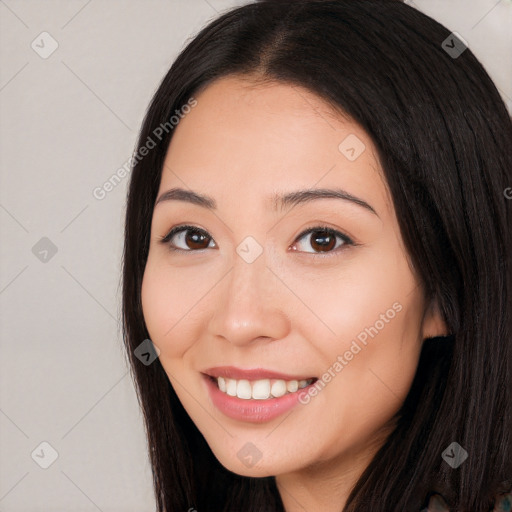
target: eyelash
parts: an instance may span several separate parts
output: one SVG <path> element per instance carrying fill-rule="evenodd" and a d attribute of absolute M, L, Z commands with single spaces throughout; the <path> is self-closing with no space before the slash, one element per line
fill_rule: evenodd
<path fill-rule="evenodd" d="M 295 240 L 301 240 L 305 235 L 320 231 L 342 239 L 343 243 L 342 245 L 327 252 L 316 252 L 294 251 L 295 252 L 303 252 L 311 256 L 324 258 L 337 255 L 341 251 L 348 246 L 355 246 L 359 245 L 352 241 L 352 239 L 343 233 L 328 226 L 324 226 L 320 225 L 309 228 L 300 233 Z M 211 240 L 213 240 L 207 232 L 195 226 L 189 225 L 180 225 L 171 229 L 168 234 L 163 237 L 160 237 L 160 243 L 168 246 L 169 250 L 185 253 L 190 252 L 201 252 L 207 249 L 191 249 L 187 250 L 171 246 L 170 241 L 175 234 L 190 230 L 199 234 L 204 235 Z"/>

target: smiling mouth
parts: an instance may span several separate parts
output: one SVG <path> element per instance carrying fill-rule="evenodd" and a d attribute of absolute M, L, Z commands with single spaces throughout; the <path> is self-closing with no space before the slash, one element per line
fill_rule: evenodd
<path fill-rule="evenodd" d="M 217 387 L 221 392 L 229 396 L 247 400 L 264 400 L 278 398 L 297 391 L 306 387 L 314 383 L 318 378 L 313 378 L 302 380 L 262 379 L 256 380 L 236 379 L 219 376 L 215 377 L 208 375 L 208 377 Z"/>

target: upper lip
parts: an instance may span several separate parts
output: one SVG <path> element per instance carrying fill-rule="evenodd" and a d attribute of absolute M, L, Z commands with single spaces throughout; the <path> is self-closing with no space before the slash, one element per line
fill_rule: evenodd
<path fill-rule="evenodd" d="M 245 379 L 251 381 L 265 379 L 276 379 L 289 381 L 296 380 L 307 380 L 314 377 L 310 375 L 305 376 L 303 375 L 290 375 L 263 368 L 244 369 L 231 366 L 219 366 L 206 369 L 202 373 L 215 378 L 220 377 L 224 377 L 238 380 Z"/>

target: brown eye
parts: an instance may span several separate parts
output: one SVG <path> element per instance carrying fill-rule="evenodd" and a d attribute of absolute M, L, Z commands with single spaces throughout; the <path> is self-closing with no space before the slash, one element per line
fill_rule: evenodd
<path fill-rule="evenodd" d="M 314 227 L 300 234 L 297 240 L 305 239 L 313 249 L 312 251 L 297 248 L 299 244 L 294 244 L 294 250 L 299 251 L 319 254 L 326 253 L 336 252 L 336 249 L 348 245 L 354 245 L 351 239 L 342 233 L 329 227 Z"/>
<path fill-rule="evenodd" d="M 336 243 L 336 237 L 329 233 L 320 231 L 316 231 L 311 234 L 311 246 L 316 250 L 322 252 L 329 251 L 335 247 Z"/>
<path fill-rule="evenodd" d="M 339 249 L 349 245 L 355 245 L 349 237 L 342 233 L 329 227 L 318 226 L 310 229 L 302 233 L 298 238 L 308 240 L 307 235 L 309 235 L 309 243 L 313 250 L 298 249 L 299 243 L 294 244 L 293 250 L 318 255 L 334 253 Z M 216 247 L 215 243 L 207 232 L 194 226 L 182 225 L 173 228 L 161 241 L 174 251 L 193 252 Z"/>
<path fill-rule="evenodd" d="M 208 248 L 213 240 L 208 234 L 207 232 L 193 226 L 180 226 L 174 228 L 163 238 L 161 242 L 168 245 L 171 250 L 192 251 L 200 250 Z M 214 243 L 212 247 L 216 247 Z"/>

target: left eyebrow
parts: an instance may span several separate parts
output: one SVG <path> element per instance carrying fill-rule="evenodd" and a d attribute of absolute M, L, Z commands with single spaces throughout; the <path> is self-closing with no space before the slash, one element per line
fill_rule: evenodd
<path fill-rule="evenodd" d="M 353 195 L 342 189 L 337 188 L 335 189 L 310 189 L 300 190 L 284 194 L 275 194 L 271 199 L 274 210 L 281 208 L 291 207 L 298 204 L 303 204 L 314 200 L 323 199 L 339 199 L 351 202 L 368 210 L 379 217 L 374 208 L 364 200 Z"/>

